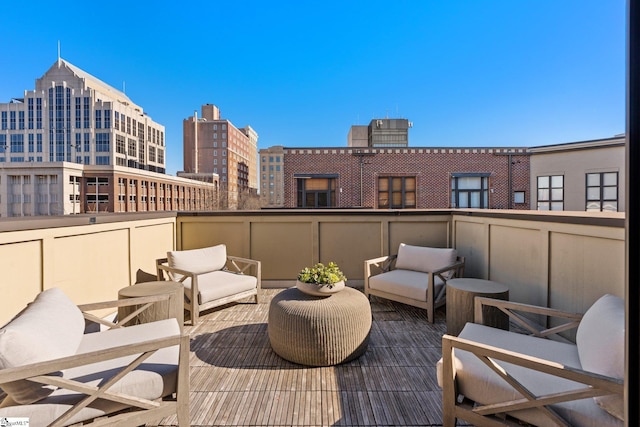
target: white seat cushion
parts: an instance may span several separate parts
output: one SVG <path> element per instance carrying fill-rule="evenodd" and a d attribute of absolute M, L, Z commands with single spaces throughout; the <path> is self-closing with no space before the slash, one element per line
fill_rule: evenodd
<path fill-rule="evenodd" d="M 397 269 L 369 277 L 369 288 L 389 293 L 394 295 L 398 295 L 419 301 L 426 302 L 427 298 L 428 278 L 428 274 L 416 271 Z M 444 283 L 439 277 L 434 276 L 434 295 L 438 294 Z"/>
<path fill-rule="evenodd" d="M 253 289 L 257 289 L 257 278 L 253 276 L 233 273 L 226 271 L 216 271 L 198 275 L 198 288 L 199 292 L 198 299 L 198 304 L 202 304 Z M 191 299 L 191 281 L 185 281 L 185 293 L 187 298 Z"/>
<path fill-rule="evenodd" d="M 585 370 L 620 379 L 624 379 L 625 340 L 625 307 L 624 300 L 608 293 L 596 301 L 585 313 L 579 325 L 576 335 L 576 342 L 582 366 Z M 622 420 L 624 419 L 624 406 L 623 397 L 618 395 L 610 395 L 593 398 L 600 406 L 612 415 Z"/>
<path fill-rule="evenodd" d="M 82 339 L 85 325 L 83 314 L 75 304 L 59 288 L 51 288 L 40 293 L 35 300 L 0 330 L 0 369 L 15 367 L 74 355 Z M 18 403 L 27 404 L 41 399 L 52 393 L 52 388 L 28 381 L 17 381 L 3 384 L 3 389 Z"/>

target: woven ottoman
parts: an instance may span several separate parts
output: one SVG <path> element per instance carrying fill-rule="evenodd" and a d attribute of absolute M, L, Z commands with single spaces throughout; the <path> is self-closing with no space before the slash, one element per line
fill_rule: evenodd
<path fill-rule="evenodd" d="M 371 311 L 369 302 L 363 292 L 347 287 L 341 291 L 328 297 L 318 297 L 305 294 L 295 288 L 286 289 L 275 296 L 270 303 L 268 322 L 268 335 L 273 350 L 281 357 L 292 362 L 309 366 L 331 366 L 352 360 L 363 354 L 367 348 L 372 321 Z"/>

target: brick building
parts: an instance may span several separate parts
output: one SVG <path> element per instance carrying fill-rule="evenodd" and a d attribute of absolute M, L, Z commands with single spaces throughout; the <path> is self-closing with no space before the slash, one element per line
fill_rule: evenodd
<path fill-rule="evenodd" d="M 284 208 L 364 207 L 369 208 L 407 208 L 430 209 L 461 207 L 504 209 L 529 209 L 530 198 L 529 155 L 526 148 L 520 147 L 497 148 L 493 147 L 457 148 L 424 147 L 420 148 L 283 148 L 283 158 Z"/>
<path fill-rule="evenodd" d="M 178 172 L 178 176 L 198 176 L 202 174 L 214 174 L 219 176 L 220 183 L 221 201 L 226 207 L 237 208 L 243 193 L 256 194 L 258 189 L 258 133 L 248 125 L 243 128 L 236 128 L 230 120 L 221 118 L 219 107 L 212 104 L 206 104 L 201 106 L 201 118 L 195 111 L 193 116 L 183 120 L 183 132 L 184 172 Z"/>
<path fill-rule="evenodd" d="M 48 215 L 64 215 L 97 212 L 137 212 L 170 210 L 175 211 L 210 211 L 219 209 L 218 181 L 216 176 L 209 182 L 202 182 L 139 169 L 120 166 L 88 165 L 68 162 L 25 163 L 10 162 L 0 168 L 0 184 L 3 190 L 3 203 L 0 203 L 0 217 L 10 217 Z"/>

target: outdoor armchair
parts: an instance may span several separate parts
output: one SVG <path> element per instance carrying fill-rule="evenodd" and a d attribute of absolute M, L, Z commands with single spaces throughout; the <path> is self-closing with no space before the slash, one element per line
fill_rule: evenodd
<path fill-rule="evenodd" d="M 170 318 L 149 323 L 125 326 L 130 318 L 169 295 L 137 298 L 76 306 L 59 288 L 51 288 L 39 294 L 37 298 L 0 330 L 0 386 L 7 395 L 0 405 L 0 419 L 28 418 L 31 426 L 64 426 L 73 424 L 135 426 L 158 421 L 164 417 L 176 414 L 179 426 L 189 426 L 189 336 L 181 334 L 181 329 L 176 319 Z M 140 308 L 119 324 L 99 318 L 89 311 L 113 309 L 134 304 Z M 94 326 L 95 332 L 84 333 L 87 321 Z"/>
<path fill-rule="evenodd" d="M 253 296 L 258 304 L 261 290 L 261 261 L 227 255 L 226 245 L 221 244 L 215 246 L 197 249 L 167 252 L 167 257 L 156 260 L 158 280 L 165 280 L 164 272 L 170 280 L 183 283 L 185 292 L 185 309 L 190 313 L 192 325 L 197 324 L 200 312 L 208 309 Z"/>
<path fill-rule="evenodd" d="M 446 281 L 455 277 L 462 277 L 464 270 L 464 258 L 458 256 L 456 250 L 451 248 L 437 248 L 413 246 L 402 243 L 399 247 L 397 255 L 386 256 L 368 260 L 364 264 L 364 291 L 366 296 L 371 295 L 426 309 L 428 320 L 433 324 L 435 309 L 445 304 L 446 300 Z"/>
<path fill-rule="evenodd" d="M 612 295 L 605 295 L 598 300 L 582 315 L 541 307 L 479 297 L 475 298 L 475 321 L 466 325 L 457 337 L 445 335 L 442 341 L 443 357 L 437 365 L 438 382 L 443 390 L 443 427 L 454 427 L 457 418 L 478 426 L 501 425 L 519 425 L 518 420 L 538 426 L 619 427 L 624 425 L 623 390 L 625 334 L 624 300 Z M 482 306 L 493 306 L 508 314 L 512 323 L 512 331 L 507 331 L 482 325 Z M 575 343 L 557 334 L 577 328 Z M 530 314 L 543 318 L 539 327 Z"/>

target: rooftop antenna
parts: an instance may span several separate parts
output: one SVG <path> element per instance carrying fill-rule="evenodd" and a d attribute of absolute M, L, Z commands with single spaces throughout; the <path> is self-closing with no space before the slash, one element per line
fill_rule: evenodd
<path fill-rule="evenodd" d="M 60 67 L 61 63 L 61 53 L 60 40 L 58 40 L 57 45 L 57 57 L 58 67 Z"/>
<path fill-rule="evenodd" d="M 127 94 L 126 93 L 126 83 L 127 82 L 123 81 L 123 87 L 122 85 L 123 89 L 123 93 Z"/>

